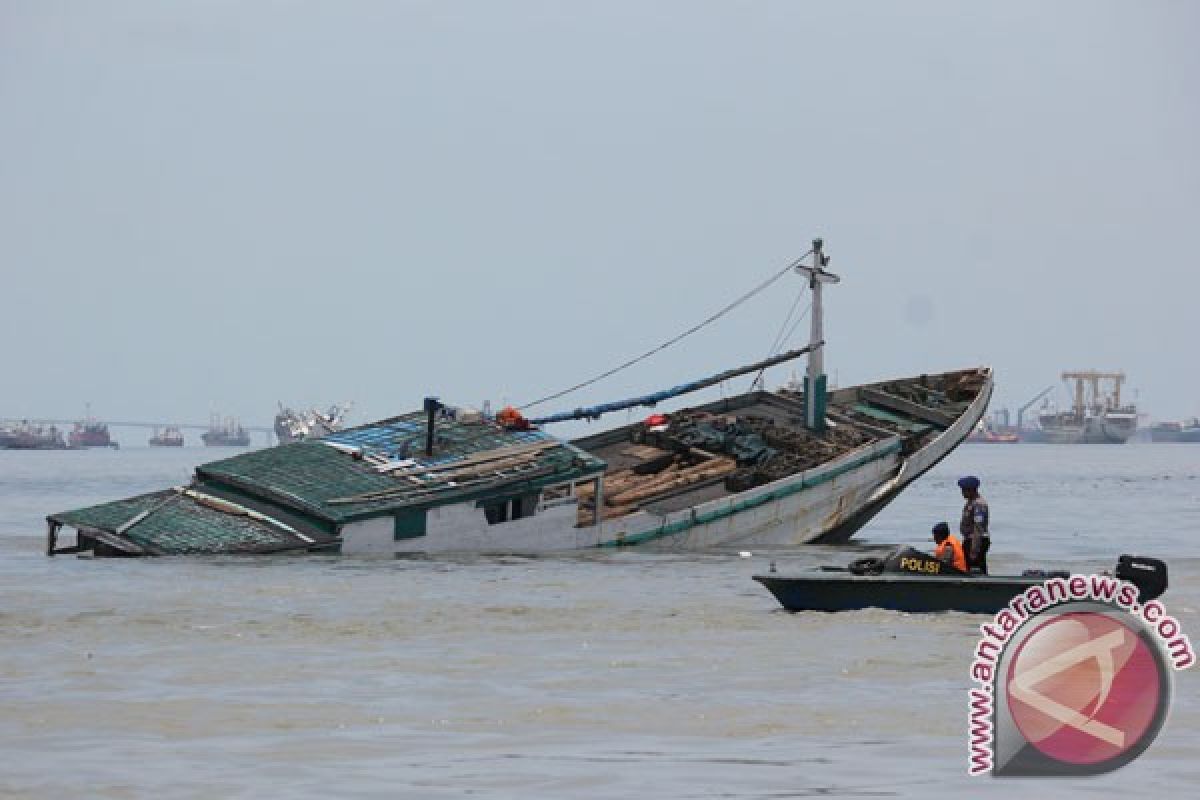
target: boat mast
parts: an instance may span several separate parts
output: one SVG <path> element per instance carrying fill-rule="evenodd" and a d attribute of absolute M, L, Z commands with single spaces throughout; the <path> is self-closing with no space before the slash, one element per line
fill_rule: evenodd
<path fill-rule="evenodd" d="M 840 277 L 823 269 L 831 260 L 823 252 L 823 239 L 817 238 L 812 241 L 813 267 L 798 265 L 795 271 L 808 277 L 812 298 L 810 339 L 808 360 L 804 386 L 805 426 L 814 431 L 825 430 L 825 421 L 827 378 L 824 372 L 823 357 L 824 340 L 823 325 L 822 284 L 827 283 L 836 283 L 840 281 Z"/>

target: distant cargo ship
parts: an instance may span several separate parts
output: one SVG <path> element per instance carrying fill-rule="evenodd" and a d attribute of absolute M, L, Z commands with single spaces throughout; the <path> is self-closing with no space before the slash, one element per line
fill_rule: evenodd
<path fill-rule="evenodd" d="M 1200 443 L 1200 419 L 1192 418 L 1181 422 L 1162 422 L 1151 427 L 1151 441 L 1156 442 L 1177 442 Z"/>
<path fill-rule="evenodd" d="M 1137 430 L 1137 411 L 1134 404 L 1121 404 L 1121 386 L 1125 379 L 1124 373 L 1107 373 L 1092 371 L 1062 372 L 1062 380 L 1075 382 L 1074 401 L 1071 410 L 1061 412 L 1045 407 L 1037 417 L 1038 427 L 1022 433 L 1023 441 L 1058 444 L 1123 443 L 1129 440 Z M 1100 382 L 1108 382 L 1112 389 L 1107 392 L 1102 391 Z"/>
<path fill-rule="evenodd" d="M 184 438 L 179 428 L 174 426 L 168 426 L 164 429 L 160 430 L 156 429 L 155 434 L 149 440 L 149 445 L 159 447 L 182 447 L 184 444 Z"/>
<path fill-rule="evenodd" d="M 211 419 L 209 430 L 202 434 L 201 438 L 206 446 L 232 446 L 243 447 L 250 445 L 250 437 L 248 433 L 234 417 L 226 417 L 223 421 L 215 414 Z"/>

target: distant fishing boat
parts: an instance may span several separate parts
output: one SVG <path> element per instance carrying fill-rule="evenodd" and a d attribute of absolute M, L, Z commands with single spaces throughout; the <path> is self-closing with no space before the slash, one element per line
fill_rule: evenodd
<path fill-rule="evenodd" d="M 24 421 L 20 423 L 0 427 L 0 449 L 29 450 L 61 450 L 69 448 L 61 431 L 53 424 L 47 426 Z"/>
<path fill-rule="evenodd" d="M 772 281 L 793 270 L 803 276 L 813 299 L 808 346 L 653 394 L 532 418 L 512 407 L 494 415 L 426 398 L 423 409 L 311 440 L 293 442 L 202 465 L 188 485 L 48 517 L 48 553 L 90 551 L 102 556 L 333 548 L 356 554 L 456 551 L 529 553 L 649 544 L 664 548 L 701 549 L 715 546 L 845 541 L 917 478 L 961 444 L 982 417 L 994 387 L 990 368 L 978 367 L 829 390 L 823 368 L 822 285 L 840 280 L 828 271 L 821 240 L 815 240 L 812 266 L 796 261 Z M 650 415 L 638 422 L 568 442 L 548 434 L 547 425 L 660 403 L 781 364 L 807 353 L 809 363 L 802 387 L 767 391 L 758 388 L 686 409 Z M 61 549 L 56 542 L 63 525 L 77 530 L 76 545 Z"/>
<path fill-rule="evenodd" d="M 184 437 L 180 429 L 174 426 L 168 426 L 162 429 L 156 429 L 154 435 L 150 438 L 148 442 L 150 446 L 161 447 L 183 447 L 185 442 Z"/>
<path fill-rule="evenodd" d="M 89 414 L 84 419 L 75 423 L 73 428 L 68 435 L 68 444 L 71 449 L 92 448 L 104 448 L 119 449 L 119 444 L 111 438 L 107 424 L 100 421 Z"/>
<path fill-rule="evenodd" d="M 240 424 L 236 418 L 226 417 L 223 421 L 217 414 L 211 417 L 209 430 L 200 435 L 205 446 L 220 446 L 243 447 L 250 445 L 250 435 Z"/>
<path fill-rule="evenodd" d="M 1020 437 L 1015 431 L 999 431 L 995 430 L 985 423 L 981 421 L 966 439 L 967 443 L 990 444 L 1010 444 L 1020 442 Z"/>

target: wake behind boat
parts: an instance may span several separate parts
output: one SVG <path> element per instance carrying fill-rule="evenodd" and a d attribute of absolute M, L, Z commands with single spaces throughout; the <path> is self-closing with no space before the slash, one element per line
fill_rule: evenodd
<path fill-rule="evenodd" d="M 1030 570 L 1020 575 L 968 575 L 951 568 L 929 555 L 908 547 L 901 547 L 882 559 L 861 559 L 846 568 L 824 567 L 793 575 L 773 573 L 754 575 L 753 579 L 765 586 L 786 610 L 835 612 L 875 608 L 914 613 L 953 611 L 972 613 L 994 613 L 1008 605 L 1009 601 L 1030 587 L 1040 585 L 1050 578 L 1067 578 L 1071 573 Z M 1167 566 L 1158 559 L 1121 555 L 1114 573 L 1116 578 L 1132 583 L 1139 590 L 1138 603 L 1144 603 L 1161 595 L 1167 589 Z"/>
<path fill-rule="evenodd" d="M 494 416 L 427 398 L 422 411 L 201 465 L 189 485 L 48 517 L 48 554 L 86 551 L 105 556 L 337 548 L 344 553 L 380 554 L 451 551 L 529 553 L 652 543 L 665 548 L 699 549 L 722 545 L 845 541 L 917 478 L 959 445 L 982 417 L 992 392 L 992 370 L 982 367 L 906 378 L 828 391 L 823 366 L 822 285 L 840 280 L 827 270 L 821 240 L 814 240 L 812 267 L 796 261 L 754 292 L 793 271 L 803 276 L 813 299 L 808 346 L 652 394 L 530 419 L 511 407 Z M 550 436 L 545 426 L 659 403 L 777 366 L 806 353 L 809 361 L 803 384 L 774 391 L 753 390 L 572 441 Z M 59 548 L 56 537 L 64 525 L 78 531 L 75 546 Z"/>

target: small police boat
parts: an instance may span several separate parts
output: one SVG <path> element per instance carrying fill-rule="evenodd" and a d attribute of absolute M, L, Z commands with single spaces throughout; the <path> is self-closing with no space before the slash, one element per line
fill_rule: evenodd
<path fill-rule="evenodd" d="M 1020 575 L 1007 576 L 966 574 L 922 552 L 909 547 L 900 547 L 884 558 L 864 558 L 851 562 L 846 568 L 828 566 L 793 575 L 772 573 L 755 575 L 753 579 L 763 584 L 788 611 L 845 611 L 875 608 L 907 612 L 957 611 L 971 613 L 996 613 L 1023 591 L 1053 578 L 1069 578 L 1071 573 L 1028 570 Z M 1144 603 L 1161 595 L 1167 589 L 1167 568 L 1164 562 L 1151 558 L 1123 555 L 1118 560 L 1114 576 L 1135 585 L 1139 592 L 1139 603 Z"/>

